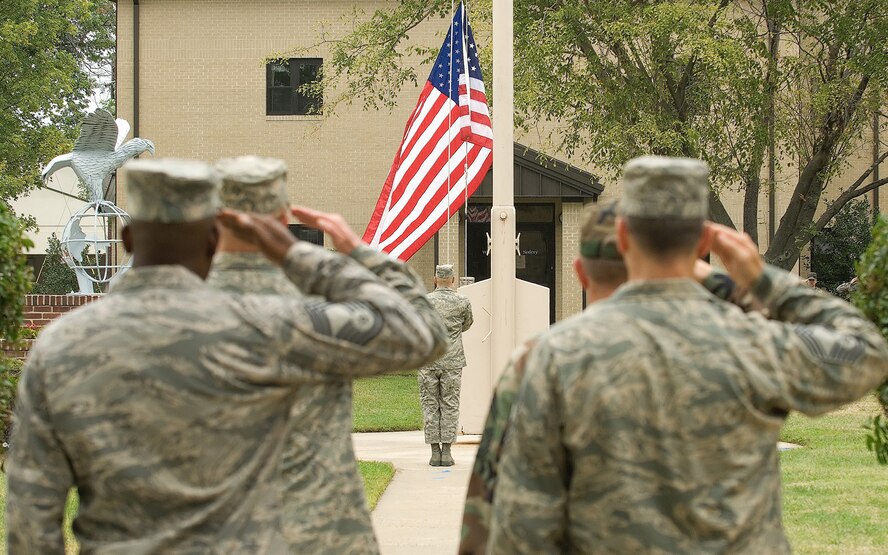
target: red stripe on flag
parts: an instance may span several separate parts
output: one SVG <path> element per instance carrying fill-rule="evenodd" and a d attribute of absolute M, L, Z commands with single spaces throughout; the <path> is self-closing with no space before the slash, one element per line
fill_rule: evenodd
<path fill-rule="evenodd" d="M 414 146 L 417 150 L 413 163 L 406 169 L 401 180 L 403 187 L 399 187 L 394 190 L 392 196 L 392 205 L 398 203 L 405 192 L 406 186 L 409 185 L 413 178 L 432 154 L 435 148 L 441 140 L 447 136 L 448 131 L 451 127 L 445 117 L 441 126 L 436 129 L 428 138 L 426 142 Z M 452 121 L 454 122 L 459 118 L 458 109 L 455 105 L 451 111 Z M 439 156 L 438 161 L 442 156 L 446 159 L 449 154 L 444 148 Z M 405 154 L 403 161 L 413 153 L 413 149 Z M 454 138 L 458 138 L 458 133 L 454 131 L 452 134 Z"/>
<path fill-rule="evenodd" d="M 398 256 L 400 260 L 407 261 L 411 257 L 443 227 L 446 222 L 446 214 L 434 223 L 429 229 Z M 477 190 L 490 168 L 492 161 L 492 156 L 488 156 L 486 160 L 477 175 L 478 177 L 470 182 L 470 186 L 468 192 L 467 197 L 469 197 Z M 455 214 L 462 207 L 464 199 L 461 194 L 460 198 L 454 200 L 451 205 L 450 213 Z"/>
<path fill-rule="evenodd" d="M 408 209 L 414 207 L 421 201 L 423 196 L 436 178 L 441 172 L 458 149 L 462 149 L 464 141 L 459 137 L 459 133 L 454 133 L 451 143 L 451 153 L 444 149 L 428 170 L 422 175 L 420 184 L 412 191 L 405 204 Z M 461 169 L 457 178 L 451 177 L 450 189 L 458 186 L 462 171 L 463 161 L 459 160 L 456 164 Z M 380 242 L 386 241 L 397 228 L 391 227 L 380 236 Z M 403 184 L 410 183 L 417 174 L 404 176 Z M 448 189 L 446 180 L 437 186 L 445 193 Z M 406 191 L 402 189 L 399 196 L 399 203 L 402 196 Z M 394 207 L 397 202 L 392 202 L 390 206 Z M 450 175 L 453 176 L 453 170 Z"/>
<path fill-rule="evenodd" d="M 389 195 L 393 185 L 393 180 L 399 166 L 400 159 L 399 158 L 401 147 L 399 146 L 394 159 L 393 164 L 385 181 L 381 192 L 362 239 L 364 242 L 371 243 L 376 232 L 388 202 Z M 412 125 L 414 119 L 417 115 L 425 100 L 434 88 L 430 83 L 427 82 L 421 93 L 416 107 L 407 121 L 402 139 L 403 142 Z"/>
<path fill-rule="evenodd" d="M 414 207 L 413 213 L 418 207 L 422 211 L 412 219 L 412 223 L 405 229 L 400 231 L 396 228 L 380 241 L 385 242 L 391 237 L 393 232 L 398 232 L 397 239 L 405 239 L 414 231 L 427 221 L 431 216 L 433 211 L 441 204 L 447 205 L 446 198 L 449 190 L 445 186 L 436 188 L 432 197 L 420 208 L 419 202 L 421 194 L 411 200 L 409 206 Z M 464 173 L 464 166 L 462 162 L 451 169 L 450 178 L 452 183 L 459 183 Z M 481 148 L 472 146 L 469 150 L 468 157 L 468 167 L 472 164 L 481 152 Z M 464 195 L 460 194 L 455 196 L 459 199 Z M 446 211 L 442 217 L 446 220 Z"/>

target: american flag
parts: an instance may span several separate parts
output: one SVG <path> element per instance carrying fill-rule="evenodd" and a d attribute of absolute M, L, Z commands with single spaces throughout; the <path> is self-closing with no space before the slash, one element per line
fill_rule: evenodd
<path fill-rule="evenodd" d="M 407 123 L 403 138 L 363 238 L 365 242 L 402 260 L 407 260 L 432 237 L 475 191 L 489 170 L 492 159 L 492 136 L 491 122 L 473 34 L 466 18 L 464 6 L 461 2 L 452 21 L 449 31 L 416 106 Z"/>

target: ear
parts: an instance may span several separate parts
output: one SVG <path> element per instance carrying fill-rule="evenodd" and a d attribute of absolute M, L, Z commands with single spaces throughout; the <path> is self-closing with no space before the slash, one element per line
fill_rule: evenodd
<path fill-rule="evenodd" d="M 127 225 L 122 228 L 121 232 L 121 236 L 124 248 L 127 253 L 132 254 L 133 252 L 132 238 L 130 226 Z"/>
<path fill-rule="evenodd" d="M 627 221 L 622 217 L 617 217 L 615 221 L 617 246 L 619 252 L 624 255 L 629 251 L 629 233 Z"/>
<path fill-rule="evenodd" d="M 586 275 L 586 271 L 583 267 L 583 262 L 578 255 L 578 257 L 574 258 L 573 267 L 581 286 L 585 289 L 589 289 L 589 276 Z"/>
<path fill-rule="evenodd" d="M 710 251 L 714 241 L 715 235 L 715 230 L 710 223 L 705 221 L 700 239 L 697 245 L 696 256 L 697 258 L 701 258 L 707 255 Z"/>

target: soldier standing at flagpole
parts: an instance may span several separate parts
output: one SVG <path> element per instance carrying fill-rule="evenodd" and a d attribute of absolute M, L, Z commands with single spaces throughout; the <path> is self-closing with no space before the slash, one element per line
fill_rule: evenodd
<path fill-rule="evenodd" d="M 473 322 L 470 300 L 454 291 L 455 278 L 452 265 L 437 265 L 435 272 L 435 290 L 427 295 L 428 300 L 442 318 L 448 331 L 451 346 L 444 356 L 422 368 L 418 375 L 421 403 L 423 414 L 425 442 L 431 445 L 432 454 L 429 464 L 433 466 L 451 466 L 455 463 L 449 450 L 457 435 L 459 402 L 462 368 L 467 366 L 462 341 L 462 333 L 470 328 Z"/>

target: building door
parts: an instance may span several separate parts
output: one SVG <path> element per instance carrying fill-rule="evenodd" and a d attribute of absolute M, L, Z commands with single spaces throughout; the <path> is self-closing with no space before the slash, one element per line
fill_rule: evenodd
<path fill-rule="evenodd" d="M 519 236 L 520 255 L 516 251 L 516 276 L 520 279 L 547 287 L 550 295 L 550 323 L 555 321 L 555 239 L 554 204 L 517 204 L 516 209 L 517 218 L 516 231 Z M 487 250 L 487 239 L 490 232 L 490 204 L 469 204 L 466 213 L 466 275 L 475 278 L 475 282 L 490 278 L 490 256 Z"/>

